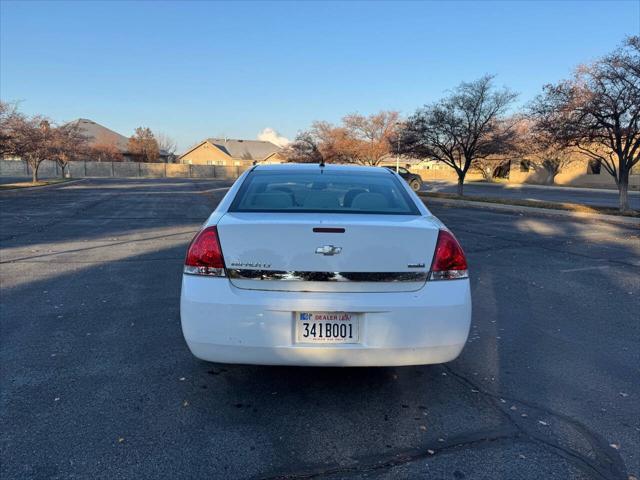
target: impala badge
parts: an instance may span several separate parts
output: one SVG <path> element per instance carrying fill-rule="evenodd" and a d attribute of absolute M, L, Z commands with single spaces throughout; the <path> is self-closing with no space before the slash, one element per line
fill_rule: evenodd
<path fill-rule="evenodd" d="M 320 247 L 316 248 L 315 253 L 317 254 L 321 254 L 327 256 L 339 254 L 341 253 L 342 248 L 331 245 L 327 245 Z"/>

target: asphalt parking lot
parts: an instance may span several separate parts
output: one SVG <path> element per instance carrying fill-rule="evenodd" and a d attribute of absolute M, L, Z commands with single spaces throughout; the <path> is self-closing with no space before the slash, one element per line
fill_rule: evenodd
<path fill-rule="evenodd" d="M 33 190 L 0 192 L 0 422 L 1 479 L 135 478 L 284 479 L 395 478 L 478 479 L 626 479 L 640 476 L 640 296 L 640 230 L 634 227 L 582 219 L 438 206 L 431 208 L 458 236 L 469 257 L 473 292 L 473 325 L 468 344 L 459 359 L 447 365 L 394 368 L 291 368 L 208 364 L 192 358 L 182 338 L 179 320 L 180 277 L 186 244 L 226 191 L 223 181 L 174 179 L 140 180 L 96 179 Z"/>

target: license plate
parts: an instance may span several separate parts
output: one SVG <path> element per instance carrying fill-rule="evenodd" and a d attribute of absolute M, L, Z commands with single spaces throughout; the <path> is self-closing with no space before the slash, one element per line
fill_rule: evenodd
<path fill-rule="evenodd" d="M 359 314 L 343 312 L 297 312 L 295 318 L 295 325 L 296 339 L 297 343 L 359 343 Z"/>

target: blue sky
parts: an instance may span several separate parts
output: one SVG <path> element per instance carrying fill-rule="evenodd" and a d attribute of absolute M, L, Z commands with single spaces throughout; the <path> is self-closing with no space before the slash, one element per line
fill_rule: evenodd
<path fill-rule="evenodd" d="M 568 76 L 573 67 L 612 50 L 627 35 L 640 33 L 640 1 L 526 2 L 233 2 L 19 2 L 2 0 L 0 7 L 0 97 L 4 100 L 20 100 L 25 113 L 41 113 L 61 122 L 83 117 L 92 119 L 128 136 L 140 124 L 172 135 L 183 149 L 205 137 L 253 138 L 267 126 L 290 138 L 317 119 L 336 121 L 349 112 L 371 113 L 383 109 L 395 109 L 406 115 L 463 81 L 494 72 L 498 82 L 519 91 L 522 104 L 539 92 L 542 85 Z"/>

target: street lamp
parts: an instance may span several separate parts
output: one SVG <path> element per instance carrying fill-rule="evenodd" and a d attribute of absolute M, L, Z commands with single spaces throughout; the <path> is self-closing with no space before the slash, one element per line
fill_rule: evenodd
<path fill-rule="evenodd" d="M 401 125 L 400 121 L 395 123 L 396 128 L 397 142 L 396 163 L 396 173 L 399 173 L 400 151 L 400 140 L 399 129 Z"/>

